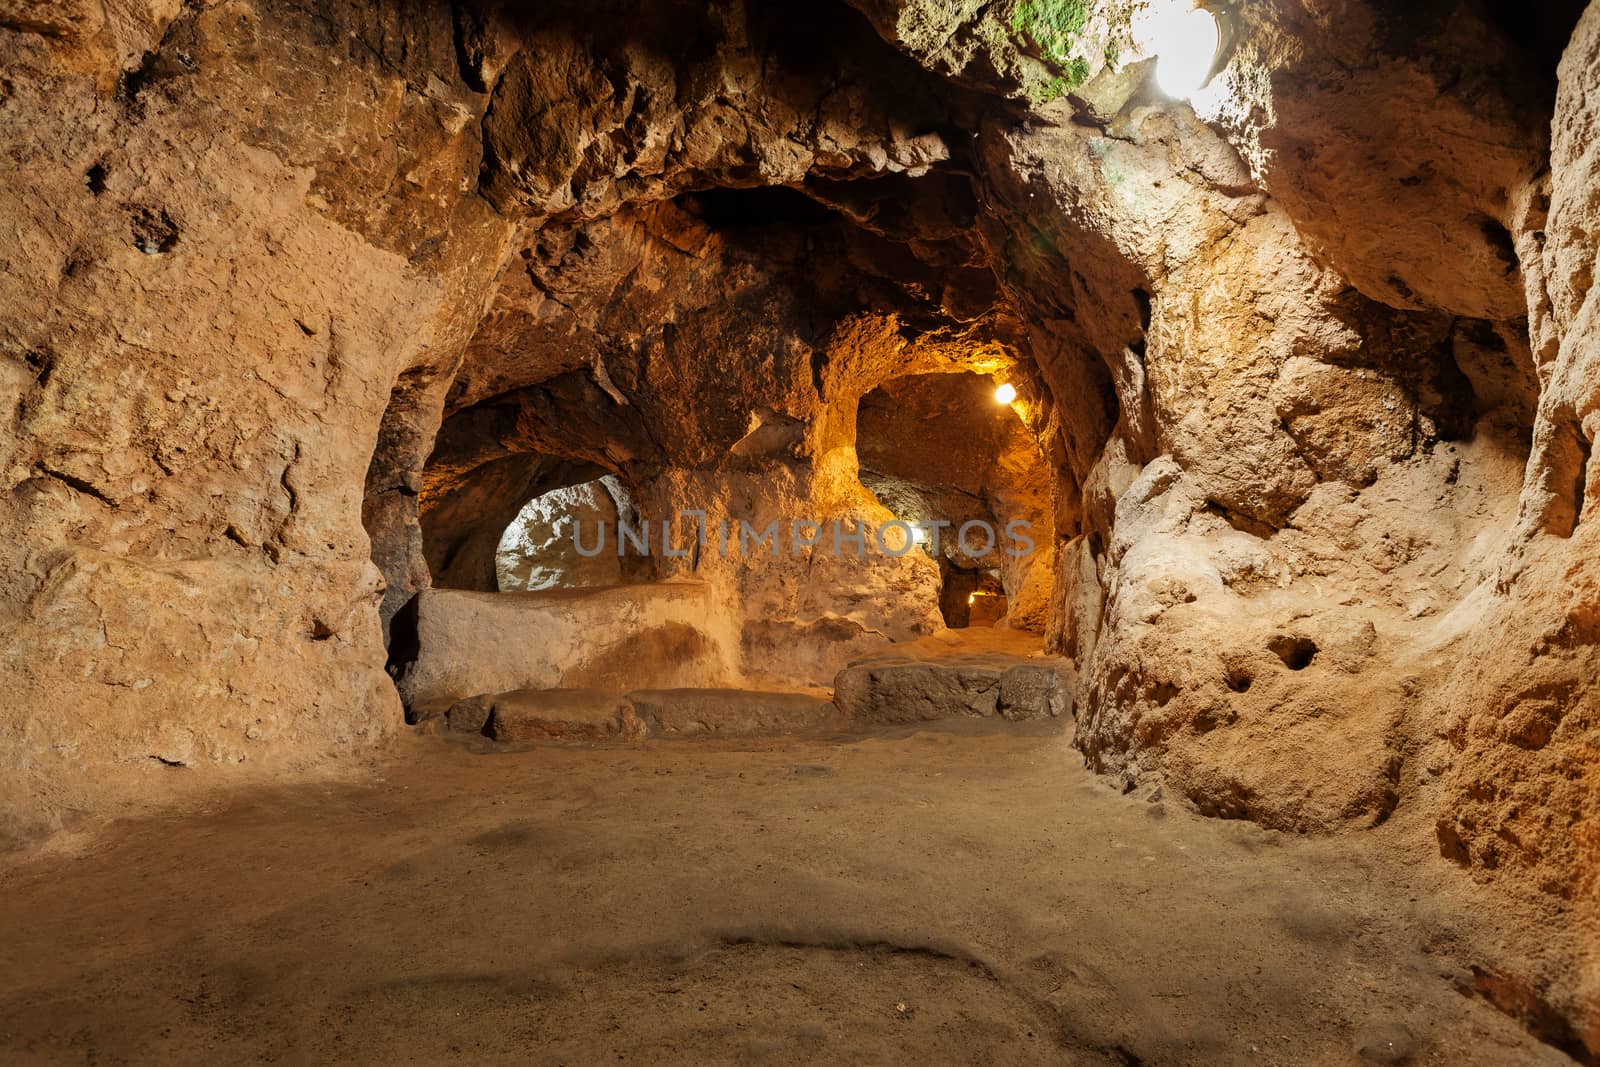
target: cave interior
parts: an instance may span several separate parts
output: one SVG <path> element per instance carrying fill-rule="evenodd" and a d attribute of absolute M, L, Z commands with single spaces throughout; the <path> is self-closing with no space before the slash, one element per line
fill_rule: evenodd
<path fill-rule="evenodd" d="M 26 1062 L 441 1061 L 454 1062 L 1600 1063 L 1600 552 L 1591 444 L 1600 430 L 1600 0 L 997 0 L 717 0 L 61 0 L 0 0 L 0 381 L 14 416 L 1 421 L 0 930 L 31 962 L 0 982 L 0 1057 Z"/>

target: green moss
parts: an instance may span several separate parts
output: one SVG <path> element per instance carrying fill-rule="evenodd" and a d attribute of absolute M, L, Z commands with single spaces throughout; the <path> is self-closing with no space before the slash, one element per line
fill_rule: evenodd
<path fill-rule="evenodd" d="M 1019 0 L 1012 12 L 1012 29 L 1022 38 L 1051 66 L 1060 72 L 1029 94 L 1036 100 L 1047 102 L 1078 88 L 1088 80 L 1091 72 L 1090 64 L 1084 56 L 1075 54 L 1082 46 L 1082 35 L 1089 22 L 1095 0 Z"/>
<path fill-rule="evenodd" d="M 1014 10 L 1012 22 L 1013 29 L 1030 39 L 1047 59 L 1064 64 L 1070 61 L 1072 50 L 1078 36 L 1088 23 L 1091 0 L 1021 0 Z"/>
<path fill-rule="evenodd" d="M 1125 0 L 1118 0 L 1107 7 L 1110 35 L 1106 43 L 1104 51 L 1106 66 L 1113 69 L 1117 68 L 1123 56 L 1134 48 L 1131 32 L 1133 5 Z"/>
<path fill-rule="evenodd" d="M 1021 0 L 1013 14 L 1013 27 L 1020 32 L 1026 33 L 1043 46 L 1054 39 L 1075 37 L 1087 25 L 1089 14 L 1089 0 Z"/>
<path fill-rule="evenodd" d="M 1063 76 L 1056 76 L 1044 84 L 1037 94 L 1037 98 L 1040 103 L 1047 103 L 1063 96 L 1068 90 L 1067 79 Z"/>
<path fill-rule="evenodd" d="M 1072 90 L 1082 85 L 1089 77 L 1088 62 L 1078 57 L 1067 64 L 1065 72 L 1050 79 L 1033 95 L 1038 103 L 1047 103 L 1063 96 Z"/>

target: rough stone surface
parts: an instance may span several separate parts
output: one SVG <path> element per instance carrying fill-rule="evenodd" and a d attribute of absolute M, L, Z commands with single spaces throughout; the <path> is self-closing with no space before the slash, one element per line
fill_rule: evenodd
<path fill-rule="evenodd" d="M 609 690 L 568 688 L 541 690 L 521 690 L 497 694 L 485 702 L 489 704 L 488 730 L 495 741 L 510 742 L 546 741 L 578 741 L 595 742 L 639 739 L 645 735 L 648 727 L 637 717 L 630 703 Z"/>
<path fill-rule="evenodd" d="M 653 583 L 594 589 L 495 594 L 436 589 L 423 592 L 416 601 L 417 646 L 399 674 L 398 685 L 408 704 L 415 707 L 462 699 L 481 693 L 530 689 L 715 685 L 736 678 L 733 654 L 736 647 L 733 631 L 715 619 L 711 589 L 701 583 Z"/>
<path fill-rule="evenodd" d="M 1329 4 L 1292 0 L 1279 4 L 1244 4 L 1237 8 L 1236 42 L 1229 64 L 1194 104 L 1203 118 L 1223 124 L 1264 188 L 1280 203 L 1321 257 L 1367 296 L 1401 309 L 1447 311 L 1473 319 L 1508 320 L 1526 315 L 1509 193 L 1538 174 L 1550 132 L 1540 79 L 1526 54 L 1487 24 L 1487 15 L 1464 5 L 1394 5 L 1347 0 Z"/>
<path fill-rule="evenodd" d="M 456 701 L 445 710 L 446 725 L 454 732 L 475 734 L 484 732 L 490 721 L 493 710 L 493 698 L 489 695 L 480 695 Z"/>
<path fill-rule="evenodd" d="M 1074 680 L 1068 661 L 1040 655 L 1026 635 L 969 631 L 906 644 L 846 666 L 834 680 L 835 702 L 851 722 L 871 724 L 910 723 L 957 717 L 1000 718 L 1011 721 L 1053 719 L 1073 710 Z"/>
<path fill-rule="evenodd" d="M 676 738 L 778 734 L 798 734 L 840 727 L 839 711 L 827 695 L 735 689 L 675 689 L 635 691 L 625 697 L 652 737 Z"/>
<path fill-rule="evenodd" d="M 1555 115 L 1549 217 L 1540 255 L 1530 264 L 1539 283 L 1529 287 L 1534 336 L 1551 338 L 1554 352 L 1541 367 L 1538 415 L 1512 543 L 1479 610 L 1438 712 L 1449 745 L 1443 762 L 1446 799 L 1436 827 L 1441 854 L 1470 871 L 1475 878 L 1545 895 L 1560 902 L 1560 914 L 1577 939 L 1576 978 L 1570 984 L 1504 974 L 1488 986 L 1494 996 L 1532 1024 L 1600 1056 L 1600 702 L 1595 681 L 1600 675 L 1600 534 L 1594 521 L 1597 478 L 1591 445 L 1600 429 L 1600 298 L 1592 291 L 1600 239 L 1600 155 L 1593 134 L 1600 121 L 1600 6 L 1590 4 L 1561 63 Z"/>
<path fill-rule="evenodd" d="M 0 21 L 0 168 L 8 175 L 0 199 L 9 234 L 0 251 L 0 469 L 0 632 L 7 697 L 0 704 L 0 837 L 10 840 L 61 826 L 64 812 L 159 795 L 162 765 L 260 770 L 370 751 L 394 732 L 400 710 L 387 678 L 376 606 L 384 588 L 361 525 L 364 477 L 396 379 L 460 342 L 476 317 L 510 227 L 469 191 L 482 154 L 475 121 L 485 102 L 458 77 L 448 12 L 419 10 L 403 27 L 352 7 L 237 2 L 218 4 L 8 4 Z"/>

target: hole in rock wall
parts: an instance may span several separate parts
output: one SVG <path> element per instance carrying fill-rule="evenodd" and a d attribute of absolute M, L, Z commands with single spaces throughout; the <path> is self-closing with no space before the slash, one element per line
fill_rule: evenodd
<path fill-rule="evenodd" d="M 992 626 L 1006 616 L 1008 604 L 999 570 L 973 570 L 962 568 L 952 563 L 948 556 L 942 554 L 939 560 L 941 575 L 940 611 L 946 625 L 952 629 Z"/>
<path fill-rule="evenodd" d="M 626 533 L 639 530 L 641 524 L 630 492 L 619 477 L 608 476 L 544 493 L 530 500 L 504 530 L 495 559 L 498 590 L 503 592 L 534 591 L 561 588 L 591 588 L 611 586 L 647 577 L 651 563 Z"/>
<path fill-rule="evenodd" d="M 584 388 L 571 405 L 603 412 L 609 403 L 592 384 L 570 373 L 529 394 L 507 393 L 447 415 L 423 471 L 420 498 L 421 549 L 433 587 L 489 592 L 501 590 L 499 557 L 510 527 L 530 503 L 549 494 L 594 482 L 615 473 L 588 457 L 593 454 L 571 443 L 572 425 L 558 431 L 563 424 L 552 399 L 579 383 Z M 613 478 L 612 483 L 621 494 L 621 482 Z"/>
<path fill-rule="evenodd" d="M 1478 221 L 1479 228 L 1491 250 L 1497 257 L 1503 270 L 1508 276 L 1516 273 L 1519 268 L 1519 260 L 1514 240 L 1510 232 L 1500 221 L 1483 215 Z"/>
<path fill-rule="evenodd" d="M 582 499 L 599 500 L 578 487 L 597 484 L 600 471 L 590 464 L 534 453 L 498 457 L 451 478 L 436 470 L 429 473 L 438 484 L 431 494 L 425 490 L 421 520 L 423 549 L 434 587 L 493 592 L 578 585 L 579 569 L 573 561 L 580 560 L 568 537 L 565 550 L 557 544 L 554 525 L 541 525 L 536 516 L 547 514 L 552 522 L 566 513 L 570 521 L 562 528 L 569 531 L 574 512 L 563 512 L 564 507 L 580 510 Z M 518 545 L 526 545 L 530 556 L 545 555 L 551 574 L 564 574 L 570 579 L 534 586 L 519 584 L 534 573 L 534 562 L 523 563 Z M 534 507 L 534 528 L 528 541 L 513 531 L 519 516 L 529 507 Z M 571 561 L 558 563 L 552 553 L 570 551 Z M 502 585 L 502 551 L 506 556 L 508 585 Z M 536 504 L 551 495 L 543 511 Z"/>
<path fill-rule="evenodd" d="M 1495 27 L 1534 60 L 1533 69 L 1540 71 L 1542 78 L 1537 88 L 1549 98 L 1553 98 L 1556 86 L 1555 72 L 1562 54 L 1572 36 L 1574 29 L 1589 0 L 1544 0 L 1532 5 L 1515 0 L 1486 0 L 1486 13 Z"/>
<path fill-rule="evenodd" d="M 161 255 L 170 252 L 177 246 L 179 239 L 179 226 L 165 209 L 142 207 L 133 212 L 130 225 L 132 242 L 137 249 L 147 255 Z"/>
<path fill-rule="evenodd" d="M 1276 635 L 1268 641 L 1268 649 L 1272 652 L 1292 671 L 1304 670 L 1311 665 L 1319 650 L 1315 642 L 1304 636 Z"/>
<path fill-rule="evenodd" d="M 837 221 L 838 216 L 834 211 L 801 192 L 784 186 L 770 186 L 750 189 L 714 189 L 683 195 L 677 203 L 689 214 L 717 231 L 738 230 L 753 227 L 822 225 Z"/>

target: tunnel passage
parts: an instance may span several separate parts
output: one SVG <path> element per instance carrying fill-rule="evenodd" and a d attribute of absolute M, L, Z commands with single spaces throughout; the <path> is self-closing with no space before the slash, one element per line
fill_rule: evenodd
<path fill-rule="evenodd" d="M 969 177 L 935 170 L 854 180 L 811 180 L 799 186 L 702 189 L 581 223 L 553 224 L 532 235 L 514 256 L 447 392 L 443 424 L 420 478 L 420 543 L 433 591 L 538 593 L 678 581 L 704 582 L 733 632 L 739 677 L 826 686 L 842 666 L 864 654 L 977 618 L 1042 632 L 1049 568 L 1005 556 L 1003 539 L 982 558 L 917 551 L 910 558 L 855 557 L 822 547 L 729 558 L 717 540 L 676 529 L 684 513 L 704 513 L 707 521 L 790 531 L 794 522 L 874 526 L 900 517 L 988 515 L 998 540 L 1013 517 L 1029 523 L 1036 548 L 1051 548 L 1049 474 L 1017 411 L 995 403 L 989 377 L 1033 381 L 1026 334 L 981 254 Z M 979 421 L 1008 429 L 985 436 L 984 461 L 1019 467 L 991 477 L 910 471 L 928 460 L 919 452 L 857 470 L 858 409 L 864 395 L 907 375 L 968 381 L 984 395 L 947 397 L 947 406 L 975 403 Z M 898 479 L 933 499 L 949 483 L 977 495 L 977 504 L 905 511 L 862 483 Z M 623 520 L 649 527 L 651 549 L 616 554 Z M 578 552 L 573 533 L 611 529 L 605 550 L 590 558 Z M 683 558 L 664 555 L 659 531 L 667 521 L 693 546 Z M 1050 407 L 1047 392 L 1031 386 L 1029 416 L 1041 426 Z M 967 449 L 971 432 L 955 432 L 942 451 Z M 907 427 L 913 450 L 926 433 Z M 923 416 L 940 418 L 932 398 Z"/>
<path fill-rule="evenodd" d="M 1054 479 L 1039 444 L 1019 413 L 1027 402 L 1016 395 L 1015 386 L 982 374 L 964 373 L 910 375 L 889 380 L 863 398 L 858 409 L 858 450 L 862 481 L 897 517 L 911 522 L 939 524 L 942 534 L 935 554 L 930 536 L 925 545 L 941 567 L 940 609 L 946 625 L 954 628 L 992 623 L 1002 618 L 1015 628 L 1043 631 L 1046 594 L 1052 580 L 1049 555 L 1053 543 Z M 992 547 L 984 530 L 995 531 Z"/>
<path fill-rule="evenodd" d="M 536 453 L 524 453 L 495 459 L 472 470 L 457 483 L 424 500 L 422 515 L 423 547 L 436 588 L 451 588 L 492 592 L 500 589 L 501 547 L 507 533 L 529 503 L 590 483 L 599 470 L 587 464 L 563 460 Z"/>
<path fill-rule="evenodd" d="M 505 529 L 496 551 L 496 588 L 501 591 L 534 591 L 559 588 L 594 588 L 621 584 L 648 566 L 648 560 L 619 533 L 624 525 L 636 530 L 640 524 L 630 491 L 619 478 L 610 475 L 574 486 L 547 491 L 528 501 Z"/>

